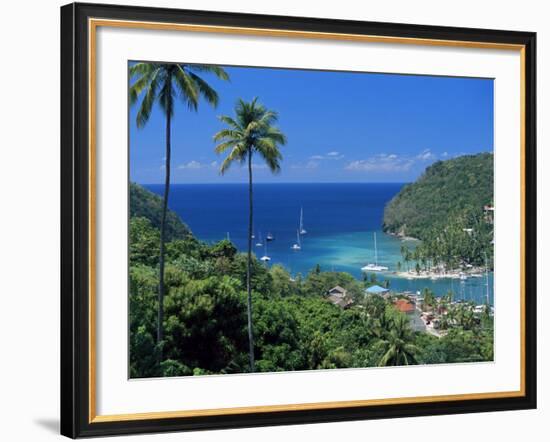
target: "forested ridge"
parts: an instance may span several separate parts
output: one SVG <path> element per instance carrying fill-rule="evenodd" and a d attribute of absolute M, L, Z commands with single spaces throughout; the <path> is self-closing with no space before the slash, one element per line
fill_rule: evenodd
<path fill-rule="evenodd" d="M 162 198 L 154 193 L 149 191 L 142 186 L 131 182 L 129 187 L 130 205 L 130 217 L 144 217 L 148 219 L 155 228 L 160 229 L 162 208 Z M 183 238 L 191 234 L 190 230 L 175 212 L 168 209 L 166 219 L 166 236 L 167 240 L 179 238 Z"/>
<path fill-rule="evenodd" d="M 383 228 L 386 232 L 415 237 L 422 240 L 428 239 L 434 231 L 440 231 L 450 224 L 458 216 L 462 216 L 467 212 L 476 215 L 482 214 L 484 205 L 493 205 L 493 153 L 480 153 L 475 155 L 467 155 L 443 161 L 439 161 L 429 166 L 416 182 L 405 185 L 401 190 L 386 206 L 383 219 Z"/>

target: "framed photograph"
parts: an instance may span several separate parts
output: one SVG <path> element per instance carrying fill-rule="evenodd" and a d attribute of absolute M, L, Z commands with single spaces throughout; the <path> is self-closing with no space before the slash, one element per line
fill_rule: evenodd
<path fill-rule="evenodd" d="M 61 433 L 73 437 L 290 424 L 536 408 L 536 203 L 535 80 L 536 38 L 535 33 L 72 3 L 61 8 Z"/>

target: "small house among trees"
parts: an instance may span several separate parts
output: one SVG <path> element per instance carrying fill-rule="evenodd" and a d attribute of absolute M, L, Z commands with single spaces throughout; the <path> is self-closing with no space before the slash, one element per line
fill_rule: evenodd
<path fill-rule="evenodd" d="M 386 297 L 389 295 L 390 290 L 386 288 L 382 287 L 378 285 L 372 285 L 365 290 L 366 295 L 377 295 L 381 296 Z"/>
<path fill-rule="evenodd" d="M 328 300 L 333 304 L 338 306 L 342 308 L 347 308 L 354 302 L 348 297 L 347 290 L 340 286 L 336 286 L 328 291 Z"/>
<path fill-rule="evenodd" d="M 415 305 L 410 301 L 406 299 L 397 299 L 394 303 L 395 308 L 402 313 L 409 314 L 411 314 L 415 312 Z"/>

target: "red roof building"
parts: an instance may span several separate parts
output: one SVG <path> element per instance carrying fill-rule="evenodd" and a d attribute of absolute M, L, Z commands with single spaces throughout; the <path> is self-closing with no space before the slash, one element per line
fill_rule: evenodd
<path fill-rule="evenodd" d="M 409 314 L 414 312 L 415 311 L 415 307 L 413 303 L 408 300 L 404 299 L 399 299 L 394 302 L 394 304 L 395 308 L 399 311 L 403 313 Z"/>

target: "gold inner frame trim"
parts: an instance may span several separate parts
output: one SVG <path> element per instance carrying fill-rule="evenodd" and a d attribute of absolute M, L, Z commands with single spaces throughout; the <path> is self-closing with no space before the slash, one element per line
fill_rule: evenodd
<path fill-rule="evenodd" d="M 235 415 L 251 413 L 269 413 L 287 411 L 312 410 L 437 402 L 521 397 L 525 396 L 525 340 L 526 336 L 525 315 L 526 311 L 525 300 L 525 171 L 525 109 L 526 105 L 525 64 L 525 45 L 515 44 L 384 36 L 271 29 L 188 24 L 132 21 L 90 18 L 88 22 L 89 50 L 88 64 L 89 108 L 89 237 L 89 352 L 89 407 L 88 420 L 92 423 L 228 415 Z M 520 389 L 516 391 L 495 392 L 360 400 L 223 408 L 103 415 L 96 415 L 96 286 L 95 282 L 96 268 L 96 60 L 96 31 L 99 26 L 106 27 L 226 34 L 249 36 L 281 37 L 395 44 L 505 50 L 518 51 L 520 55 L 520 197 L 521 218 L 520 224 L 520 283 Z"/>

